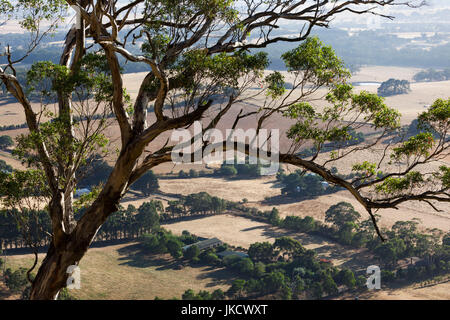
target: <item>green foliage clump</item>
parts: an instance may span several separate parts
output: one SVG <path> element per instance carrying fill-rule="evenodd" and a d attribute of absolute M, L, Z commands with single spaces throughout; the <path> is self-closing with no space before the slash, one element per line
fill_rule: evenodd
<path fill-rule="evenodd" d="M 338 58 L 331 46 L 326 46 L 320 41 L 318 37 L 309 37 L 296 48 L 283 54 L 282 57 L 287 67 L 288 71 L 293 72 L 303 72 L 305 77 L 311 82 L 322 86 L 341 82 L 350 76 L 350 72 L 345 67 L 345 65 L 342 59 Z"/>
<path fill-rule="evenodd" d="M 378 184 L 375 188 L 377 192 L 387 194 L 387 195 L 394 194 L 398 194 L 412 189 L 416 187 L 420 187 L 421 183 L 425 182 L 423 175 L 419 172 L 415 171 L 410 171 L 405 176 L 401 177 L 389 177 L 385 179 L 382 183 Z"/>
<path fill-rule="evenodd" d="M 448 132 L 450 125 L 450 99 L 445 100 L 443 99 L 437 99 L 428 109 L 427 111 L 420 114 L 418 118 L 418 128 L 426 132 L 431 132 L 435 136 L 443 140 L 447 139 Z"/>
<path fill-rule="evenodd" d="M 187 174 L 184 170 L 180 170 L 178 174 L 178 177 L 184 179 L 182 178 L 187 178 L 189 177 L 188 172 Z"/>
<path fill-rule="evenodd" d="M 337 274 L 335 278 L 335 280 L 336 284 L 340 285 L 344 285 L 351 289 L 355 287 L 356 285 L 356 280 L 353 272 L 349 269 L 341 269 Z"/>
<path fill-rule="evenodd" d="M 306 232 L 306 233 L 315 231 L 317 228 L 317 226 L 315 221 L 312 217 L 308 216 L 302 217 L 304 218 L 297 216 L 286 216 L 284 220 L 282 221 L 280 225 L 285 228 L 298 231 L 299 232 Z"/>
<path fill-rule="evenodd" d="M 429 132 L 421 132 L 415 136 L 411 137 L 406 141 L 401 144 L 401 146 L 394 148 L 392 153 L 391 158 L 398 161 L 404 158 L 418 157 L 422 156 L 423 157 L 427 157 L 430 155 L 430 151 L 434 144 L 433 134 Z"/>
<path fill-rule="evenodd" d="M 4 160 L 0 160 L 0 172 L 5 173 L 11 173 L 13 171 L 13 167 L 7 164 Z"/>
<path fill-rule="evenodd" d="M 197 294 L 191 289 L 189 289 L 184 292 L 182 296 L 182 300 L 222 300 L 225 298 L 225 294 L 221 289 L 217 289 L 215 290 L 211 293 L 204 290 L 199 291 Z"/>
<path fill-rule="evenodd" d="M 227 177 L 231 177 L 236 175 L 237 173 L 237 169 L 232 165 L 225 165 L 223 164 L 219 170 L 219 174 L 224 176 Z"/>
<path fill-rule="evenodd" d="M 4 273 L 5 285 L 14 293 L 18 293 L 23 291 L 28 283 L 27 273 L 27 269 L 25 268 L 20 268 L 14 271 L 10 268 L 7 268 Z"/>
<path fill-rule="evenodd" d="M 416 81 L 432 82 L 437 81 L 445 81 L 450 79 L 450 69 L 447 69 L 439 71 L 432 68 L 425 70 L 419 72 L 414 75 L 413 79 Z"/>
<path fill-rule="evenodd" d="M 406 93 L 410 92 L 410 85 L 409 81 L 405 80 L 398 80 L 392 78 L 382 83 L 378 89 L 378 95 L 385 97 L 402 94 L 406 94 Z"/>
<path fill-rule="evenodd" d="M 325 221 L 331 223 L 337 227 L 337 228 L 341 228 L 343 226 L 347 223 L 356 223 L 361 216 L 354 208 L 353 205 L 347 202 L 340 202 L 337 204 L 332 206 L 326 211 L 325 216 Z"/>
<path fill-rule="evenodd" d="M 191 245 L 183 251 L 183 257 L 188 260 L 193 260 L 199 257 L 200 253 L 200 252 L 199 248 L 195 245 Z"/>
<path fill-rule="evenodd" d="M 5 149 L 14 145 L 13 139 L 10 136 L 6 135 L 2 135 L 1 137 L 0 135 L 0 149 L 6 150 Z"/>
<path fill-rule="evenodd" d="M 144 234 L 141 239 L 141 242 L 144 247 L 146 251 L 153 253 L 151 254 L 166 253 L 170 253 L 172 257 L 176 259 L 180 258 L 183 254 L 182 248 L 183 244 L 179 238 L 175 236 L 169 231 L 162 229 L 154 233 L 148 234 Z"/>
<path fill-rule="evenodd" d="M 330 222 L 335 226 L 338 231 L 337 236 L 341 243 L 347 244 L 351 244 L 355 235 L 354 231 L 358 229 L 358 221 L 361 216 L 354 208 L 350 203 L 345 202 L 341 202 L 332 206 L 326 211 L 325 216 L 325 221 Z"/>
<path fill-rule="evenodd" d="M 361 143 L 365 140 L 364 135 L 360 132 L 356 132 L 352 125 L 345 120 L 345 116 L 352 114 L 363 117 L 364 121 L 372 123 L 375 128 L 382 128 L 388 131 L 394 130 L 400 127 L 400 115 L 397 110 L 387 107 L 383 99 L 374 94 L 364 91 L 354 94 L 352 85 L 344 83 L 339 83 L 334 86 L 327 95 L 326 100 L 330 105 L 319 111 L 308 103 L 304 102 L 295 103 L 289 106 L 284 110 L 283 115 L 288 118 L 295 120 L 295 124 L 291 126 L 287 133 L 288 138 L 298 142 L 310 141 L 317 152 L 323 150 L 327 142 L 331 150 Z M 316 153 L 313 153 L 306 156 L 311 156 Z"/>
<path fill-rule="evenodd" d="M 326 187 L 323 183 L 324 179 L 317 175 L 316 174 L 306 173 L 301 170 L 296 170 L 295 172 L 288 175 L 279 176 L 280 181 L 283 186 L 281 190 L 281 193 L 295 198 L 302 197 L 318 196 L 333 190 L 333 188 Z"/>
<path fill-rule="evenodd" d="M 209 212 L 220 213 L 226 209 L 227 203 L 225 200 L 219 198 L 214 196 L 210 196 L 207 192 L 199 192 L 201 193 L 191 194 L 185 197 L 183 204 L 190 209 L 190 212 L 194 214 L 199 213 L 205 214 Z"/>
<path fill-rule="evenodd" d="M 274 250 L 273 245 L 267 242 L 263 242 L 261 243 L 254 243 L 250 246 L 248 250 L 248 254 L 251 259 L 256 262 L 263 262 L 268 263 L 273 261 L 274 255 Z"/>
<path fill-rule="evenodd" d="M 140 191 L 146 196 L 148 196 L 155 192 L 159 189 L 159 185 L 157 176 L 154 174 L 152 170 L 150 170 L 143 175 L 133 184 L 133 188 L 136 190 Z"/>
<path fill-rule="evenodd" d="M 219 169 L 215 171 L 216 174 L 227 177 L 232 177 L 237 176 L 240 178 L 256 178 L 261 176 L 261 165 L 259 162 L 255 164 L 251 163 L 250 164 L 247 158 L 245 163 L 238 163 L 236 160 L 235 163 L 223 163 Z"/>

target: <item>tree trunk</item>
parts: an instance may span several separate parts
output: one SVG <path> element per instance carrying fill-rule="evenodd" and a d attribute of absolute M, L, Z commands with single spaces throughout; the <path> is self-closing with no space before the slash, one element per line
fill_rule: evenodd
<path fill-rule="evenodd" d="M 104 188 L 98 197 L 83 216 L 77 223 L 75 227 L 70 233 L 66 233 L 60 228 L 55 228 L 57 221 L 53 222 L 54 234 L 47 254 L 39 270 L 31 289 L 30 299 L 36 300 L 55 299 L 62 288 L 66 286 L 66 281 L 69 276 L 66 272 L 68 267 L 72 265 L 77 265 L 87 251 L 98 231 L 110 214 L 117 211 L 119 207 L 119 203 L 135 162 L 141 151 L 139 149 L 136 153 L 124 151 L 117 161 L 116 166 L 110 176 Z M 62 212 L 63 208 L 61 198 L 64 195 L 59 194 L 61 197 L 52 200 L 49 209 L 51 217 L 63 216 Z M 117 231 L 113 234 L 117 239 Z"/>
<path fill-rule="evenodd" d="M 64 252 L 58 253 L 55 248 L 52 241 L 50 245 L 48 252 L 43 262 L 33 283 L 30 296 L 30 300 L 52 300 L 56 299 L 61 288 L 65 286 L 68 275 L 66 271 L 70 265 L 74 264 L 74 260 L 70 259 L 71 253 L 69 252 Z"/>
<path fill-rule="evenodd" d="M 74 236 L 68 236 L 64 248 L 56 248 L 53 241 L 51 242 L 46 256 L 33 283 L 30 296 L 30 300 L 52 300 L 56 299 L 60 290 L 65 287 L 69 275 L 67 272 L 67 268 L 72 265 L 77 265 L 87 251 L 96 233 L 89 235 L 84 239 L 79 239 L 71 238 Z"/>
<path fill-rule="evenodd" d="M 56 299 L 60 290 L 65 287 L 68 277 L 67 268 L 72 265 L 78 265 L 80 261 L 87 251 L 104 220 L 102 217 L 103 213 L 107 216 L 115 211 L 116 206 L 112 205 L 109 201 L 102 197 L 95 205 L 91 207 L 93 218 L 85 222 L 84 226 L 78 226 L 71 234 L 61 233 L 54 235 L 49 247 L 47 254 L 40 267 L 31 289 L 30 300 L 51 300 Z M 119 202 L 119 197 L 112 201 Z"/>

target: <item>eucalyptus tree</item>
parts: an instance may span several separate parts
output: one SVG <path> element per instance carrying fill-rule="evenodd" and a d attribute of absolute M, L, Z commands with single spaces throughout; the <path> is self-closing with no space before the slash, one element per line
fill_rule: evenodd
<path fill-rule="evenodd" d="M 418 118 L 428 130 L 403 142 L 389 143 L 389 138 L 398 135 L 400 127 L 400 115 L 377 96 L 366 92 L 356 94 L 348 83 L 349 73 L 333 50 L 310 36 L 314 27 L 329 27 L 332 19 L 344 13 L 356 14 L 379 14 L 380 7 L 404 4 L 412 7 L 419 1 L 373 0 L 243 0 L 191 0 L 187 1 L 161 0 L 0 0 L 0 11 L 3 18 L 18 21 L 23 30 L 29 32 L 31 41 L 24 56 L 15 56 L 13 47 L 6 45 L 3 55 L 8 63 L 0 67 L 0 80 L 23 108 L 30 133 L 19 138 L 17 153 L 43 175 L 48 191 L 48 209 L 52 226 L 52 241 L 32 285 L 30 299 L 54 299 L 66 283 L 68 266 L 77 265 L 87 251 L 98 230 L 111 214 L 118 210 L 120 200 L 134 182 L 156 165 L 171 161 L 172 146 L 155 147 L 150 144 L 165 133 L 175 129 L 188 128 L 209 114 L 211 119 L 203 124 L 205 130 L 216 127 L 252 94 L 247 90 L 258 84 L 262 89 L 256 94 L 264 98 L 257 109 L 249 111 L 240 110 L 232 123 L 234 128 L 244 119 L 256 119 L 254 127 L 260 130 L 272 116 L 281 115 L 295 123 L 286 134 L 293 144 L 288 152 L 278 154 L 279 161 L 298 166 L 348 190 L 367 211 L 375 223 L 373 210 L 396 207 L 402 203 L 413 200 L 428 202 L 433 208 L 439 209 L 435 201 L 449 202 L 450 168 L 442 165 L 431 172 L 423 169 L 423 165 L 442 159 L 448 150 L 448 138 L 450 101 L 439 100 Z M 78 219 L 74 218 L 73 194 L 77 181 L 76 172 L 92 154 L 106 147 L 107 141 L 104 131 L 111 121 L 121 133 L 112 171 L 103 186 L 84 205 L 84 214 Z M 39 110 L 31 104 L 27 91 L 17 78 L 16 66 L 38 46 L 43 37 L 54 31 L 65 16 L 70 5 L 78 12 L 77 22 L 67 33 L 59 64 L 43 62 L 33 65 L 27 76 L 28 88 L 42 97 Z M 274 72 L 264 75 L 269 62 L 262 48 L 280 42 L 299 42 L 300 46 L 282 55 L 289 73 L 294 80 L 291 89 L 287 91 L 283 74 Z M 347 180 L 330 170 L 346 160 L 350 154 L 367 151 L 387 141 L 377 163 L 366 162 L 353 166 L 358 178 Z M 136 99 L 131 100 L 125 89 L 121 64 L 124 59 L 128 63 L 141 63 L 147 66 L 146 75 L 140 84 Z M 338 143 L 339 147 L 324 156 L 321 152 L 325 144 L 354 140 L 351 133 L 367 126 L 377 131 L 376 138 L 361 145 Z M 322 88 L 328 90 L 326 107 L 317 108 L 310 100 Z M 296 32 L 293 36 L 285 36 L 277 30 L 286 22 L 295 22 Z M 315 152 L 306 158 L 296 152 L 303 146 L 313 144 Z M 394 163 L 389 172 L 378 174 L 388 160 Z M 204 140 L 202 147 L 205 151 L 211 142 Z M 245 152 L 250 153 L 250 145 L 245 145 Z M 437 134 L 428 133 L 432 128 Z M 56 108 L 48 107 L 53 102 Z"/>

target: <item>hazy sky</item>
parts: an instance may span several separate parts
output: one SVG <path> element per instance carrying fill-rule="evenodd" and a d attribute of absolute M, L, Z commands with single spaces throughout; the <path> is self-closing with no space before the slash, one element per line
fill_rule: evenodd
<path fill-rule="evenodd" d="M 427 16 L 431 17 L 433 14 L 446 9 L 450 9 L 450 0 L 426 0 L 430 5 L 418 9 L 414 9 L 402 6 L 395 6 L 383 7 L 377 10 L 380 12 L 387 15 L 391 15 L 397 17 L 397 21 L 405 20 L 405 16 L 408 16 L 414 13 L 422 15 L 425 20 L 427 20 Z M 369 28 L 371 25 L 379 25 L 388 22 L 386 19 L 379 19 L 370 15 L 357 15 L 350 13 L 342 13 L 333 20 L 337 27 L 341 24 L 352 23 L 358 23 L 356 24 L 367 23 Z M 7 25 L 0 26 L 0 33 L 17 33 L 22 31 L 18 24 L 12 21 L 5 24 Z M 71 14 L 66 23 L 68 27 L 74 23 L 74 11 L 70 10 Z M 285 22 L 280 25 L 287 27 L 297 22 Z M 123 5 L 132 1 L 129 0 L 119 0 L 119 3 Z M 421 0 L 414 0 L 417 4 Z M 446 20 L 450 23 L 450 19 Z M 237 3 L 239 6 L 239 1 Z"/>

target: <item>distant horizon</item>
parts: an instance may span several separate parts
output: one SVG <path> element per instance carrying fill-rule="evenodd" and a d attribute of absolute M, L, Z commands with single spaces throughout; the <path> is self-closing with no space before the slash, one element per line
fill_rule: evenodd
<path fill-rule="evenodd" d="M 403 19 L 418 15 L 423 16 L 424 20 L 420 19 L 422 23 L 427 21 L 425 16 L 431 16 L 435 14 L 439 14 L 444 10 L 450 10 L 450 2 L 446 0 L 427 0 L 428 5 L 418 8 L 412 8 L 404 6 L 382 8 L 378 13 L 395 16 L 393 21 L 386 18 L 380 18 L 380 23 L 383 27 L 389 24 L 408 22 L 410 21 L 403 21 Z M 335 17 L 330 24 L 331 28 L 347 29 L 347 24 L 355 25 L 362 24 L 367 24 L 368 19 L 379 19 L 371 15 L 357 15 L 347 12 L 343 12 Z M 0 34 L 22 34 L 27 33 L 18 25 L 17 21 L 11 20 L 0 26 Z M 67 31 L 74 24 L 75 10 L 69 9 L 65 25 L 58 27 L 58 31 Z M 295 26 L 297 22 L 285 22 L 280 24 L 281 28 L 289 28 Z M 450 21 L 440 21 L 439 24 L 446 24 L 450 25 Z M 119 0 L 118 3 L 125 4 L 131 1 Z M 368 27 L 361 30 L 372 30 Z M 435 19 L 432 24 L 436 24 Z"/>

